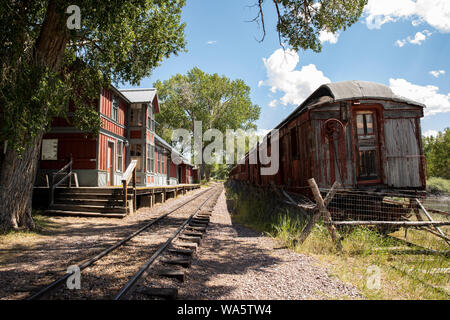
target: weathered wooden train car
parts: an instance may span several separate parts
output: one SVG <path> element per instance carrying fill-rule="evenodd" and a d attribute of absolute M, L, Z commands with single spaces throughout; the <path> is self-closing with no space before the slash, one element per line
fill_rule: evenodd
<path fill-rule="evenodd" d="M 256 163 L 252 164 L 250 160 L 254 153 L 259 153 L 260 146 L 256 147 L 246 155 L 245 162 L 234 167 L 230 173 L 230 178 L 248 182 L 255 185 L 264 186 L 273 183 L 293 192 L 304 193 L 308 186 L 307 179 L 314 178 L 320 188 L 330 188 L 335 181 L 340 181 L 344 188 L 380 191 L 400 190 L 417 191 L 425 189 L 425 180 L 424 157 L 421 136 L 420 119 L 423 115 L 424 105 L 396 95 L 388 87 L 376 83 L 360 81 L 347 81 L 322 85 L 285 119 L 275 128 L 279 130 L 279 171 L 273 175 L 261 175 L 261 163 L 258 155 Z M 268 140 L 267 147 L 271 153 L 271 139 L 270 134 L 264 138 Z"/>

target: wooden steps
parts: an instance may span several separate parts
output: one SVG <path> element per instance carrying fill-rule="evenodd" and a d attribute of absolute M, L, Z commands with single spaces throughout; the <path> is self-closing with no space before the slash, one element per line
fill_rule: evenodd
<path fill-rule="evenodd" d="M 78 216 L 101 217 L 121 218 L 125 217 L 128 213 L 124 206 L 122 192 L 119 188 L 57 188 L 55 191 L 55 197 L 54 202 L 45 213 L 51 215 L 71 215 Z M 131 199 L 131 195 L 127 198 Z"/>

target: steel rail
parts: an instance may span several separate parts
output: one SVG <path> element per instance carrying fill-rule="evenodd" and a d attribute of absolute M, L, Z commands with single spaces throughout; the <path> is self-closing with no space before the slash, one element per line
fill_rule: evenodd
<path fill-rule="evenodd" d="M 80 271 L 81 271 L 90 266 L 111 252 L 120 247 L 127 242 L 147 229 L 151 226 L 160 221 L 169 215 L 178 210 L 207 192 L 213 190 L 209 187 L 208 189 L 196 195 L 187 201 L 166 213 L 154 219 L 133 233 L 129 235 L 125 238 L 119 241 L 96 255 L 92 258 L 86 261 L 79 266 Z M 67 273 L 43 288 L 36 293 L 26 298 L 26 300 L 36 300 L 42 297 L 52 291 L 56 289 L 61 285 L 66 282 L 68 278 L 73 274 L 71 273 Z"/>
<path fill-rule="evenodd" d="M 172 242 L 184 228 L 193 218 L 200 210 L 217 192 L 210 195 L 205 201 L 203 201 L 200 205 L 177 229 L 168 239 L 165 243 L 161 245 L 158 249 L 142 267 L 138 271 L 120 291 L 116 295 L 112 300 L 121 300 L 126 299 L 129 295 L 134 289 L 140 279 L 147 276 L 149 268 L 164 251 Z"/>

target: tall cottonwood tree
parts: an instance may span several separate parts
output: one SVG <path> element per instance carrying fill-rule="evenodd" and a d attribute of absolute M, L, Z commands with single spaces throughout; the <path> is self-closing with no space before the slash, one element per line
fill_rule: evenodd
<path fill-rule="evenodd" d="M 225 135 L 227 129 L 256 129 L 255 121 L 259 119 L 260 107 L 252 103 L 250 96 L 250 87 L 241 79 L 232 80 L 224 76 L 206 73 L 195 67 L 184 75 L 178 74 L 163 82 L 158 81 L 153 85 L 157 88 L 161 106 L 161 110 L 156 119 L 160 124 L 156 131 L 170 142 L 172 129 L 183 128 L 188 130 L 193 137 L 194 131 L 194 121 L 202 121 L 202 133 L 209 129 L 218 129 Z M 207 177 L 211 168 L 203 163 L 201 175 L 206 171 Z M 207 142 L 202 144 L 202 153 Z"/>
<path fill-rule="evenodd" d="M 310 49 L 316 52 L 321 52 L 322 46 L 319 37 L 321 32 L 326 32 L 335 33 L 348 27 L 358 21 L 368 0 L 258 0 L 255 5 L 258 10 L 258 15 L 252 20 L 261 24 L 263 34 L 261 40 L 262 42 L 266 36 L 265 17 L 265 5 L 272 5 L 276 8 L 277 20 L 276 28 L 279 37 L 279 41 L 282 46 L 287 45 L 292 49 L 296 51 Z"/>
<path fill-rule="evenodd" d="M 136 84 L 164 59 L 185 48 L 184 25 L 181 21 L 181 9 L 184 5 L 185 0 L 133 0 L 123 1 L 63 0 L 33 1 L 0 0 L 0 195 L 0 231 L 15 228 L 33 228 L 34 224 L 31 215 L 31 202 L 32 190 L 42 138 L 52 116 L 63 114 L 69 98 L 73 99 L 77 107 L 74 117 L 75 125 L 87 132 L 98 132 L 101 124 L 94 103 L 98 98 L 101 87 L 113 82 L 127 82 Z M 67 8 L 74 5 L 80 8 L 81 18 L 80 29 L 68 28 L 67 20 L 73 23 L 74 11 L 67 12 Z"/>

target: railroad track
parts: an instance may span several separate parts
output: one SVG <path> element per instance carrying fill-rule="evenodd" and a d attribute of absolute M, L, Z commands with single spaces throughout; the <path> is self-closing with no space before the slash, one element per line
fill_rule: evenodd
<path fill-rule="evenodd" d="M 151 257 L 128 282 L 124 287 L 115 294 L 114 299 L 125 299 L 132 293 L 138 281 L 147 275 L 147 270 L 157 259 L 163 252 L 167 250 L 177 236 L 184 230 L 187 235 L 192 234 L 197 230 L 205 231 L 207 223 L 209 220 L 209 214 L 198 215 L 200 211 L 206 204 L 210 200 L 218 197 L 222 188 L 214 186 L 196 195 L 169 211 L 150 221 L 136 231 L 99 253 L 78 265 L 80 273 L 84 270 L 93 266 L 112 252 L 125 247 L 132 241 L 136 241 L 137 237 L 145 235 L 149 236 L 148 233 L 149 229 L 189 204 L 203 196 L 208 196 L 202 202 L 193 209 L 189 210 L 189 216 L 183 219 L 182 223 L 178 225 L 176 231 L 170 235 L 166 241 L 161 245 L 154 246 L 147 250 L 153 251 Z M 36 300 L 50 297 L 58 299 L 58 292 L 74 273 L 67 273 L 54 281 L 38 290 L 27 298 L 27 300 Z M 184 234 L 183 240 L 188 241 L 190 237 Z M 152 231 L 152 236 L 157 236 L 160 231 L 156 230 L 155 235 Z M 73 293 L 81 290 L 69 290 Z M 198 241 L 196 237 L 191 237 L 193 240 Z M 191 231 L 189 232 L 185 231 L 188 227 Z M 121 260 L 119 263 L 125 262 Z M 183 253 L 187 252 L 186 249 Z"/>

